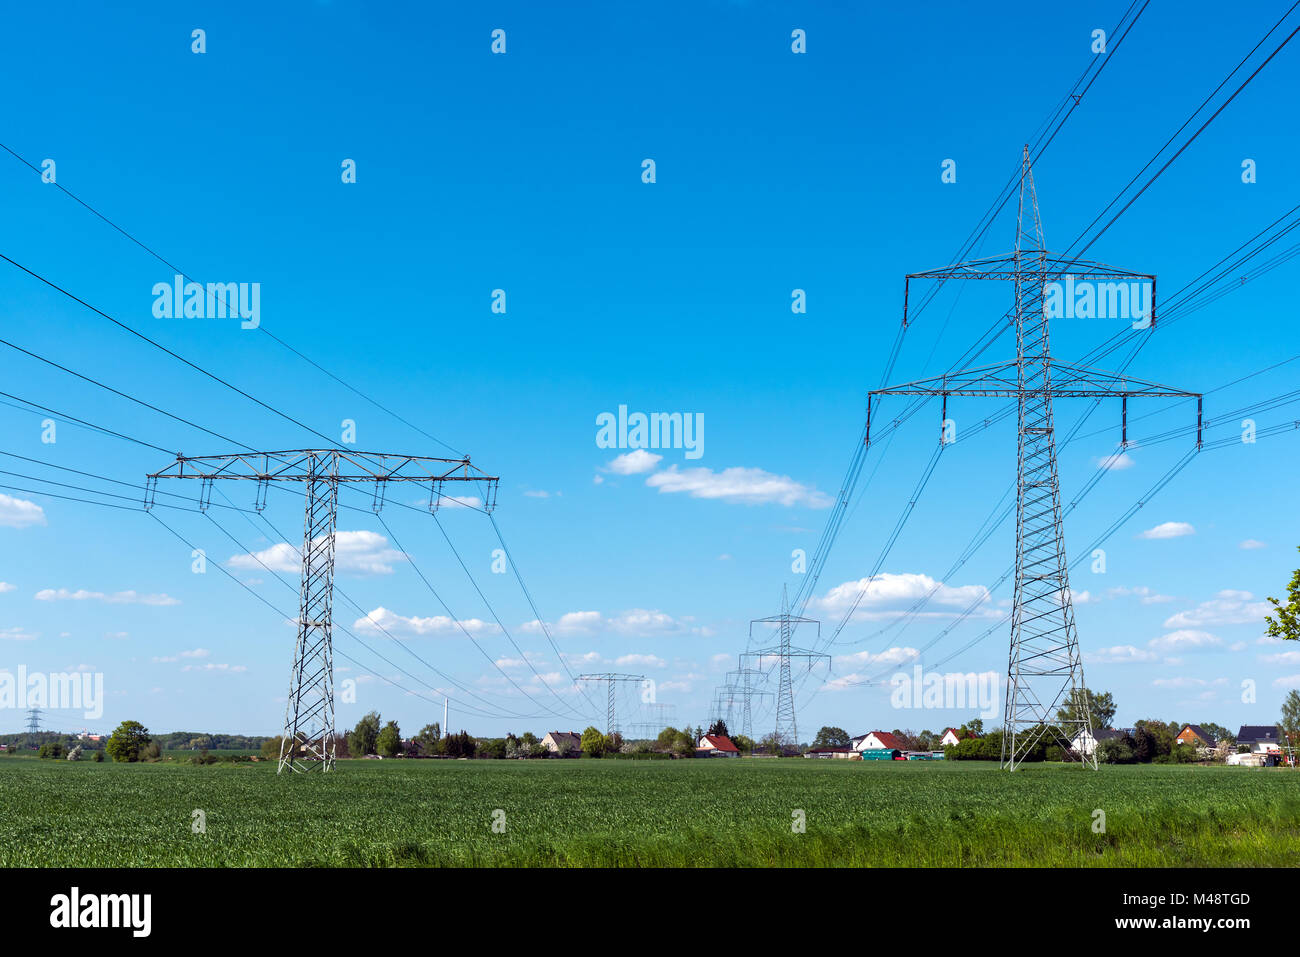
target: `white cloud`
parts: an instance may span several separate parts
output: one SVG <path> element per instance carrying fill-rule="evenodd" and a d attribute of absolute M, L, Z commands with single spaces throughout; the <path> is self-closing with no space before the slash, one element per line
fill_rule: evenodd
<path fill-rule="evenodd" d="M 631 666 L 653 668 L 661 668 L 666 667 L 666 662 L 657 656 L 645 654 L 629 654 L 618 657 L 614 663 L 619 666 Z"/>
<path fill-rule="evenodd" d="M 1176 613 L 1165 621 L 1164 628 L 1193 628 L 1213 625 L 1262 624 L 1264 617 L 1272 611 L 1272 607 L 1264 602 L 1255 602 L 1250 592 L 1230 589 L 1218 592 L 1216 598 L 1199 604 L 1195 609 Z"/>
<path fill-rule="evenodd" d="M 648 452 L 642 448 L 630 452 L 621 454 L 612 460 L 605 466 L 605 470 L 620 475 L 630 475 L 641 474 L 652 471 L 664 456 Z"/>
<path fill-rule="evenodd" d="M 1253 550 L 1267 548 L 1267 543 L 1253 539 L 1246 539 L 1239 543 L 1239 549 L 1246 550 Z"/>
<path fill-rule="evenodd" d="M 612 633 L 620 636 L 635 637 L 671 634 L 705 634 L 705 629 L 693 628 L 687 619 L 678 619 L 664 612 L 637 608 L 625 611 L 608 618 L 598 611 L 577 611 L 564 614 L 555 623 L 548 623 L 547 628 L 551 634 L 561 636 L 593 636 L 603 633 Z M 530 633 L 541 633 L 541 627 L 537 619 L 522 625 L 519 630 Z"/>
<path fill-rule="evenodd" d="M 18 528 L 48 524 L 42 507 L 33 502 L 17 498 L 0 493 L 0 526 Z"/>
<path fill-rule="evenodd" d="M 20 627 L 11 627 L 9 628 L 0 629 L 0 640 L 27 641 L 35 640 L 38 636 L 38 633 L 32 633 Z"/>
<path fill-rule="evenodd" d="M 195 671 L 208 672 L 215 672 L 238 673 L 248 671 L 247 667 L 242 665 L 232 665 L 225 663 L 206 663 L 201 665 L 185 665 L 181 670 L 187 672 Z"/>
<path fill-rule="evenodd" d="M 658 489 L 660 493 L 687 493 L 690 497 L 722 501 L 727 503 L 752 505 L 772 503 L 788 506 L 805 506 L 813 508 L 828 508 L 835 502 L 832 497 L 788 477 L 773 474 L 758 468 L 731 467 L 718 472 L 702 467 L 683 469 L 674 466 L 646 477 L 646 485 Z"/>
<path fill-rule="evenodd" d="M 1151 662 L 1157 660 L 1159 656 L 1152 652 L 1145 651 L 1132 645 L 1119 645 L 1100 649 L 1085 654 L 1085 659 L 1092 663 L 1111 663 L 1115 664 Z"/>
<path fill-rule="evenodd" d="M 871 620 L 896 617 L 918 600 L 932 594 L 928 602 L 941 610 L 922 613 L 921 617 L 948 617 L 972 604 L 988 602 L 989 590 L 982 585 L 953 586 L 945 585 L 926 575 L 917 573 L 882 573 L 870 579 L 865 578 L 836 585 L 820 598 L 813 598 L 809 603 L 810 608 L 836 615 L 846 614 L 865 587 L 865 592 L 854 613 L 854 620 Z"/>
<path fill-rule="evenodd" d="M 1195 533 L 1195 527 L 1188 522 L 1170 522 L 1162 523 L 1140 533 L 1138 537 L 1143 539 L 1154 540 L 1177 538 L 1191 535 Z"/>
<path fill-rule="evenodd" d="M 1154 639 L 1148 642 L 1148 647 L 1162 651 L 1176 651 L 1222 645 L 1222 639 L 1208 632 L 1191 629 L 1180 629 Z"/>
<path fill-rule="evenodd" d="M 390 548 L 385 537 L 375 532 L 364 530 L 340 530 L 335 533 L 335 571 L 363 575 L 392 574 L 392 563 L 405 560 L 406 556 L 400 551 Z M 299 547 L 286 543 L 279 543 L 261 551 L 232 556 L 227 562 L 230 567 L 243 570 L 258 570 L 264 567 L 277 572 L 296 573 L 301 571 L 302 560 Z M 441 507 L 450 507 L 445 496 Z"/>
<path fill-rule="evenodd" d="M 1261 661 L 1269 664 L 1288 665 L 1293 665 L 1300 664 L 1300 651 L 1289 651 L 1276 654 L 1259 656 Z"/>
<path fill-rule="evenodd" d="M 1166 603 L 1174 600 L 1173 596 L 1164 595 L 1156 592 L 1148 586 L 1136 586 L 1134 587 L 1114 587 L 1107 590 L 1108 597 L 1121 597 L 1132 596 L 1139 597 L 1143 604 L 1151 604 Z"/>
<path fill-rule="evenodd" d="M 40 601 L 98 601 L 113 604 L 140 604 L 154 606 L 170 606 L 180 604 L 180 600 L 165 594 L 141 594 L 133 590 L 122 591 L 111 594 L 80 589 L 73 591 L 65 588 L 53 589 L 48 588 L 37 592 L 34 597 Z"/>
<path fill-rule="evenodd" d="M 0 582 L 0 593 L 6 593 L 11 592 L 17 589 L 16 585 L 6 582 Z"/>
<path fill-rule="evenodd" d="M 497 625 L 478 619 L 466 619 L 458 622 L 447 616 L 419 617 L 401 616 L 381 606 L 355 621 L 353 628 L 372 634 L 381 634 L 386 631 L 390 634 L 435 635 L 455 633 L 463 633 L 461 629 L 473 635 L 492 633 L 500 630 Z"/>
<path fill-rule="evenodd" d="M 863 651 L 835 657 L 834 662 L 837 667 L 846 665 L 854 667 L 889 666 L 901 665 L 915 660 L 920 654 L 917 648 L 907 647 L 892 647 L 878 653 L 873 653 L 869 651 Z"/>
<path fill-rule="evenodd" d="M 196 649 L 183 651 L 174 656 L 156 656 L 151 659 L 156 663 L 172 663 L 177 662 L 183 659 L 200 659 L 210 657 L 210 652 L 206 649 L 198 648 Z"/>
<path fill-rule="evenodd" d="M 1124 451 L 1118 451 L 1109 455 L 1093 459 L 1098 468 L 1106 470 L 1125 470 L 1137 465 L 1136 461 Z"/>
<path fill-rule="evenodd" d="M 437 509 L 481 508 L 482 503 L 481 498 L 476 496 L 458 496 L 441 494 L 437 500 Z"/>
<path fill-rule="evenodd" d="M 1300 674 L 1293 675 L 1276 678 L 1272 683 L 1274 687 L 1283 688 L 1300 688 Z"/>

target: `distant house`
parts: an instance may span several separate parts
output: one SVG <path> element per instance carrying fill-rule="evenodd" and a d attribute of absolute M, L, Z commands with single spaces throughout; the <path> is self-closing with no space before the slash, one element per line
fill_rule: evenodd
<path fill-rule="evenodd" d="M 576 732 L 551 731 L 546 734 L 540 743 L 553 753 L 562 755 L 566 753 L 577 755 L 581 753 L 581 735 Z"/>
<path fill-rule="evenodd" d="M 1281 736 L 1277 726 L 1241 726 L 1237 736 L 1237 745 L 1247 745 L 1252 753 L 1265 754 L 1272 752 L 1280 752 Z"/>
<path fill-rule="evenodd" d="M 1178 744 L 1192 744 L 1196 746 L 1212 749 L 1217 748 L 1217 742 L 1214 737 L 1202 729 L 1199 725 L 1186 724 L 1175 739 Z"/>
<path fill-rule="evenodd" d="M 858 753 L 849 747 L 824 747 L 822 748 L 810 748 L 804 755 L 805 758 L 831 759 L 851 759 L 856 757 Z"/>
<path fill-rule="evenodd" d="M 958 744 L 962 739 L 975 739 L 979 736 L 968 730 L 964 736 L 957 729 L 951 728 L 947 728 L 940 739 L 941 746 L 949 746 Z"/>
<path fill-rule="evenodd" d="M 1090 731 L 1086 729 L 1079 732 L 1071 742 L 1071 749 L 1079 754 L 1090 756 L 1094 754 L 1098 745 L 1102 742 L 1110 740 L 1121 740 L 1124 736 L 1124 732 L 1118 729 L 1102 728 Z"/>
<path fill-rule="evenodd" d="M 720 735 L 706 735 L 700 737 L 696 750 L 697 756 L 706 757 L 740 757 L 740 751 L 728 736 Z"/>
<path fill-rule="evenodd" d="M 890 732 L 876 730 L 853 738 L 851 742 L 853 750 L 857 752 L 884 750 L 902 750 L 902 743 L 897 736 Z"/>

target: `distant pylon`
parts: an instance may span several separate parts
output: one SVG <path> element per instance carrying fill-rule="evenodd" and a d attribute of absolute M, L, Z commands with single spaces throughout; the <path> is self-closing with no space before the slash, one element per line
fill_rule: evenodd
<path fill-rule="evenodd" d="M 44 713 L 39 709 L 28 709 L 28 723 L 27 727 L 29 744 L 34 746 L 36 743 L 36 736 L 41 732 L 40 723 L 40 716 Z"/>
<path fill-rule="evenodd" d="M 1013 771 L 1046 734 L 1052 733 L 1069 753 L 1080 732 L 1092 733 L 1092 721 L 1086 696 L 1065 553 L 1053 419 L 1053 398 L 1121 398 L 1121 448 L 1127 447 L 1127 402 L 1130 397 L 1196 398 L 1198 402 L 1197 442 L 1200 446 L 1201 396 L 1127 376 L 1055 362 L 1050 356 L 1046 286 L 1050 281 L 1061 299 L 1074 295 L 1076 280 L 1095 287 L 1093 300 L 1080 319 L 1100 314 L 1103 303 L 1138 319 L 1133 329 L 1154 329 L 1156 320 L 1155 277 L 1094 262 L 1053 258 L 1047 253 L 1027 146 L 1022 157 L 1015 251 L 1012 255 L 979 260 L 907 276 L 907 280 L 1001 280 L 1015 282 L 1014 324 L 1017 340 L 1016 360 L 873 391 L 868 399 L 868 442 L 872 399 L 881 395 L 943 396 L 942 442 L 948 443 L 947 399 L 951 396 L 1011 397 L 1018 401 L 1018 430 L 1015 580 L 1001 766 Z M 1144 283 L 1151 284 L 1146 309 L 1132 306 Z M 1096 752 L 1079 755 L 1084 764 L 1096 769 Z M 1058 721 L 1057 709 L 1068 702 L 1070 715 Z M 907 290 L 905 286 L 904 326 L 907 322 Z M 1075 315 L 1073 299 L 1065 315 Z"/>
<path fill-rule="evenodd" d="M 779 678 L 777 691 L 775 736 L 780 745 L 787 748 L 799 746 L 791 664 L 794 658 L 806 659 L 809 672 L 815 661 L 829 660 L 829 655 L 802 648 L 793 647 L 791 640 L 794 624 L 815 624 L 820 638 L 820 621 L 790 614 L 787 591 L 783 585 L 781 614 L 751 621 L 750 632 L 752 641 L 754 624 L 777 624 L 779 628 L 779 645 L 746 653 L 740 657 L 743 670 L 746 658 L 752 659 L 756 667 L 761 667 L 763 658 L 773 658 L 777 660 Z"/>
<path fill-rule="evenodd" d="M 607 724 L 606 735 L 619 734 L 619 729 L 616 702 L 616 684 L 620 682 L 632 681 L 645 682 L 645 676 L 613 673 L 602 673 L 598 674 L 585 674 L 577 676 L 578 681 L 604 681 L 607 685 Z"/>

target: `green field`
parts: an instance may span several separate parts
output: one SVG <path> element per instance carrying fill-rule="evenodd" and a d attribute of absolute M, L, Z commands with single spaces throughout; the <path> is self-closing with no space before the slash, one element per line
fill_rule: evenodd
<path fill-rule="evenodd" d="M 1060 765 L 1028 766 L 1011 775 L 983 762 L 851 762 L 802 760 L 566 761 L 346 761 L 331 776 L 276 776 L 274 765 L 99 764 L 0 758 L 0 866 L 758 866 L 1011 865 L 1248 866 L 1300 864 L 1300 773 L 1284 770 L 1188 766 L 1113 766 L 1094 772 Z M 190 830 L 195 808 L 206 814 L 206 834 Z M 1106 833 L 1093 833 L 1094 809 L 1105 811 Z M 806 815 L 806 833 L 791 832 L 796 809 Z M 495 810 L 504 811 L 505 833 L 491 829 Z"/>

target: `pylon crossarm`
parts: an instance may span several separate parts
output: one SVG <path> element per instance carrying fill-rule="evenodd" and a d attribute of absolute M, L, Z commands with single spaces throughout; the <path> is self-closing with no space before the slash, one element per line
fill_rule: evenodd
<path fill-rule="evenodd" d="M 974 280 L 1011 281 L 1030 275 L 1038 282 L 1050 282 L 1071 279 L 1102 282 L 1151 282 L 1153 287 L 1152 309 L 1155 309 L 1154 294 L 1155 275 L 1132 271 L 1095 261 L 1058 259 L 1038 250 L 1026 250 L 1023 254 L 980 259 L 907 275 L 905 281 L 903 325 L 907 326 L 909 319 L 910 285 L 912 280 L 937 281 L 941 283 L 953 279 Z"/>
<path fill-rule="evenodd" d="M 468 458 L 454 459 L 326 449 L 252 453 L 238 453 L 208 456 L 177 456 L 176 461 L 147 478 L 178 478 L 214 480 L 309 481 L 327 473 L 340 483 L 356 483 L 377 481 L 423 482 L 434 481 L 497 481 L 497 476 L 490 475 L 473 465 Z"/>

